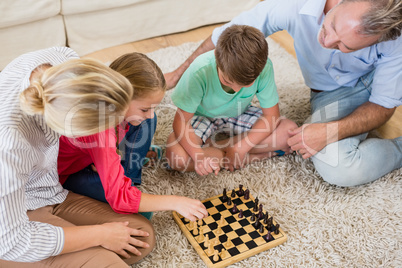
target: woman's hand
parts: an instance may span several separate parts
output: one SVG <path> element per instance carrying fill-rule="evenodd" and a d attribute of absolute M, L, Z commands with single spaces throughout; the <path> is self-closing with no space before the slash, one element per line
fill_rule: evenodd
<path fill-rule="evenodd" d="M 136 247 L 148 248 L 149 244 L 135 238 L 136 237 L 144 237 L 149 236 L 149 233 L 144 231 L 139 230 L 128 227 L 129 222 L 112 222 L 100 225 L 103 227 L 102 238 L 101 246 L 118 254 L 123 257 L 128 258 L 131 256 L 127 253 L 129 252 L 138 256 L 142 254 Z"/>

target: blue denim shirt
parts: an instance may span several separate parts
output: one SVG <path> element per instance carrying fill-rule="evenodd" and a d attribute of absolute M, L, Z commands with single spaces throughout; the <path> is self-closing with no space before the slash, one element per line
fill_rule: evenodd
<path fill-rule="evenodd" d="M 351 53 L 343 53 L 339 50 L 323 48 L 319 43 L 317 37 L 325 16 L 323 12 L 326 0 L 267 0 L 259 3 L 256 7 L 239 15 L 227 24 L 214 30 L 212 40 L 215 45 L 222 31 L 232 24 L 249 25 L 261 30 L 266 37 L 280 30 L 286 30 L 293 36 L 296 54 L 306 85 L 311 88 L 327 91 L 331 91 L 343 86 L 355 86 L 361 76 L 375 69 L 375 74 L 373 79 L 371 95 L 369 101 L 390 109 L 402 104 L 402 36 L 395 40 L 379 43 Z"/>

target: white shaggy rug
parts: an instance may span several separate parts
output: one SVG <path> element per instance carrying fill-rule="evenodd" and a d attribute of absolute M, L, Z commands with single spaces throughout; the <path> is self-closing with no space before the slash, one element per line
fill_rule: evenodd
<path fill-rule="evenodd" d="M 200 177 L 194 173 L 183 174 L 162 169 L 163 163 L 155 168 L 144 169 L 142 191 L 154 194 L 167 194 L 182 195 L 202 200 L 221 193 L 223 188 L 233 189 L 241 184 L 250 189 L 253 196 L 258 196 L 265 209 L 272 214 L 288 237 L 288 241 L 279 246 L 234 264 L 229 267 L 402 267 L 402 169 L 393 172 L 370 184 L 352 188 L 334 187 L 323 181 L 314 168 L 312 162 L 295 155 L 273 158 L 232 173 L 224 171 L 217 176 L 212 175 Z M 296 60 L 277 44 L 268 38 L 271 58 L 274 65 L 275 77 L 279 92 L 281 113 L 301 125 L 309 116 L 309 91 L 304 82 Z M 157 236 L 157 245 L 153 252 L 135 267 L 206 267 L 173 220 L 171 212 L 156 212 L 152 220 Z M 147 54 L 157 62 L 164 72 L 172 71 L 187 58 L 200 43 L 189 43 L 176 47 L 170 47 Z M 158 123 L 154 143 L 164 146 L 167 137 L 171 131 L 171 125 L 175 111 L 168 93 L 157 111 Z"/>

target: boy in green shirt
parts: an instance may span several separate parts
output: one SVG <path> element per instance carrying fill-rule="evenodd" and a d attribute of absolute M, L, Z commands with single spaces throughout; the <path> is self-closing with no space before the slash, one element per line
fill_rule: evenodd
<path fill-rule="evenodd" d="M 168 138 L 166 155 L 171 168 L 181 171 L 195 171 L 200 175 L 206 175 L 213 172 L 217 174 L 221 167 L 231 170 L 241 168 L 244 164 L 276 155 L 291 152 L 287 144 L 288 130 L 297 128 L 296 124 L 288 119 L 281 118 L 278 105 L 278 96 L 274 79 L 272 63 L 268 58 L 268 45 L 263 34 L 258 30 L 249 26 L 233 25 L 225 30 L 219 39 L 215 50 L 201 55 L 193 62 L 183 75 L 171 96 L 173 103 L 178 107 L 173 124 L 173 131 Z M 217 141 L 214 136 L 221 131 L 230 135 L 228 139 Z M 259 101 L 261 108 L 250 105 L 255 95 Z"/>

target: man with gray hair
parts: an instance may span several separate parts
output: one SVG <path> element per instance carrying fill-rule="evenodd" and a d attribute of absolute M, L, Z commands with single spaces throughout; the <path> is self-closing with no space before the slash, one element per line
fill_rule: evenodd
<path fill-rule="evenodd" d="M 290 132 L 291 137 L 287 140 L 292 149 L 306 159 L 311 157 L 318 172 L 329 183 L 341 186 L 355 186 L 373 181 L 394 170 L 402 167 L 402 136 L 395 139 L 383 139 L 367 138 L 368 132 L 384 124 L 393 114 L 396 108 L 402 104 L 402 0 L 267 0 L 260 3 L 254 8 L 241 14 L 225 25 L 216 29 L 178 69 L 165 75 L 169 88 L 174 87 L 183 72 L 198 55 L 213 49 L 222 31 L 232 24 L 249 25 L 258 28 L 267 36 L 282 30 L 287 30 L 293 37 L 296 54 L 306 85 L 311 88 L 311 102 L 312 114 L 311 123 L 302 126 Z"/>

